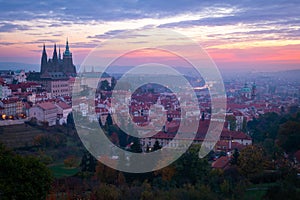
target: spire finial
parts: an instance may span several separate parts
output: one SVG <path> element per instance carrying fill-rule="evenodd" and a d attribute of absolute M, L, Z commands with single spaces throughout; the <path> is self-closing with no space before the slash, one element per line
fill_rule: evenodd
<path fill-rule="evenodd" d="M 68 38 L 67 36 L 66 43 L 66 48 L 64 54 L 65 55 L 70 56 L 71 54 L 70 50 L 69 49 Z"/>

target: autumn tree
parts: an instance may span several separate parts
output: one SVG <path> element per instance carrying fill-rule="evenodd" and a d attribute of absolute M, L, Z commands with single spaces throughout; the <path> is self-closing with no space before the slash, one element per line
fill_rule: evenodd
<path fill-rule="evenodd" d="M 250 178 L 257 175 L 261 174 L 263 172 L 263 168 L 264 154 L 263 150 L 260 146 L 250 145 L 252 146 L 247 146 L 245 149 L 241 150 L 240 154 L 238 158 L 238 165 L 239 169 L 243 175 Z"/>
<path fill-rule="evenodd" d="M 107 166 L 100 162 L 98 162 L 96 168 L 95 176 L 100 182 L 105 183 L 112 184 L 116 184 L 117 182 L 118 181 L 122 181 L 117 179 L 122 179 L 122 177 L 119 177 L 119 172 L 116 170 Z M 109 159 L 108 157 L 107 159 Z"/>
<path fill-rule="evenodd" d="M 64 161 L 64 165 L 67 167 L 70 167 L 71 168 L 76 166 L 77 162 L 77 160 L 75 156 L 73 155 L 68 156 Z"/>

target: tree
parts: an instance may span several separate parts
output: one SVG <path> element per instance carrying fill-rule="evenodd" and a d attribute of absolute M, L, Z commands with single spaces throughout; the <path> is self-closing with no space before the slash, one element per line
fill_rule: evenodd
<path fill-rule="evenodd" d="M 15 154 L 8 150 L 2 145 L 0 143 L 0 199 L 6 200 L 15 199 L 45 199 L 49 190 L 51 186 L 52 180 L 52 175 L 49 169 L 37 159 L 32 157 L 23 157 Z"/>
<path fill-rule="evenodd" d="M 113 123 L 113 121 L 110 113 L 108 113 L 106 120 L 106 124 L 108 127 L 112 125 Z"/>
<path fill-rule="evenodd" d="M 95 176 L 100 182 L 110 184 L 115 184 L 118 180 L 119 175 L 118 171 L 114 169 L 107 166 L 100 162 L 98 162 L 96 168 Z"/>
<path fill-rule="evenodd" d="M 156 140 L 153 146 L 153 151 L 156 151 L 162 148 L 158 140 Z"/>
<path fill-rule="evenodd" d="M 258 146 L 252 145 L 251 146 L 247 146 L 245 149 L 241 150 L 238 160 L 238 165 L 239 169 L 243 175 L 249 178 L 251 178 L 257 175 L 260 175 L 263 171 L 263 169 L 264 153 L 262 148 Z"/>
<path fill-rule="evenodd" d="M 230 162 L 231 162 L 231 165 L 237 165 L 238 161 L 238 158 L 240 154 L 238 149 L 234 149 L 234 154 L 233 152 L 232 158 Z"/>
<path fill-rule="evenodd" d="M 92 195 L 94 198 L 92 199 L 103 200 L 116 200 L 120 199 L 121 195 L 120 191 L 116 186 L 107 184 L 101 184 L 100 187 L 95 190 Z"/>
<path fill-rule="evenodd" d="M 101 80 L 100 86 L 100 90 L 106 91 L 110 91 L 111 89 L 111 88 L 108 81 L 107 80 L 103 80 L 102 82 Z"/>
<path fill-rule="evenodd" d="M 80 167 L 81 165 L 81 171 L 84 172 L 95 172 L 96 167 L 97 163 L 97 160 L 88 152 L 86 152 L 83 156 L 81 162 Z"/>
<path fill-rule="evenodd" d="M 251 135 L 254 141 L 254 143 L 262 143 L 265 139 L 266 138 L 270 138 L 274 140 L 276 139 L 278 131 L 281 118 L 277 113 L 267 113 L 263 115 L 262 115 L 257 119 L 254 118 L 252 121 L 248 122 L 247 127 L 248 130 L 250 130 Z"/>
<path fill-rule="evenodd" d="M 64 160 L 64 165 L 67 167 L 71 168 L 76 166 L 77 162 L 77 160 L 75 156 L 73 155 L 69 156 Z"/>
<path fill-rule="evenodd" d="M 111 89 L 112 91 L 117 83 L 117 81 L 115 77 L 112 77 L 111 80 Z"/>
<path fill-rule="evenodd" d="M 130 148 L 131 151 L 135 153 L 141 153 L 142 151 L 141 145 L 139 139 L 134 137 L 132 144 Z"/>
<path fill-rule="evenodd" d="M 98 121 L 99 124 L 102 129 L 103 126 L 103 122 L 102 124 L 101 116 L 99 116 Z"/>
<path fill-rule="evenodd" d="M 242 126 L 242 130 L 240 131 L 245 132 L 247 131 L 247 122 L 246 118 L 243 118 Z"/>
<path fill-rule="evenodd" d="M 74 113 L 70 112 L 67 117 L 67 124 L 73 127 L 75 126 L 75 124 L 73 114 Z"/>
<path fill-rule="evenodd" d="M 236 131 L 236 119 L 234 115 L 228 115 L 227 117 L 226 115 L 226 120 L 227 120 L 230 126 L 230 130 L 232 131 Z"/>
<path fill-rule="evenodd" d="M 201 119 L 201 121 L 204 121 L 205 119 L 205 114 L 206 113 L 202 112 Z"/>
<path fill-rule="evenodd" d="M 280 126 L 278 138 L 279 138 L 279 146 L 281 146 L 286 152 L 291 153 L 292 153 L 300 149 L 300 122 L 294 121 L 287 121 L 287 122 L 283 124 Z"/>
<path fill-rule="evenodd" d="M 199 159 L 198 153 L 200 148 L 200 146 L 198 145 L 192 145 L 187 152 L 186 152 L 176 161 L 171 165 L 174 165 L 176 170 L 175 178 L 178 184 L 190 183 L 195 184 L 195 183 L 203 181 L 208 174 L 209 174 L 210 166 L 207 161 L 206 158 Z"/>

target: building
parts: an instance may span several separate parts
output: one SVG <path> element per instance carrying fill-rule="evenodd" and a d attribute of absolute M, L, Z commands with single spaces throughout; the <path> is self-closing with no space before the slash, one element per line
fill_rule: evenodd
<path fill-rule="evenodd" d="M 41 61 L 41 75 L 43 75 L 47 73 L 48 72 L 60 72 L 66 75 L 67 76 L 76 76 L 76 69 L 73 63 L 72 57 L 72 53 L 70 51 L 68 41 L 67 39 L 65 50 L 63 54 L 63 55 L 62 59 L 61 56 L 60 47 L 59 50 L 59 54 L 57 55 L 56 43 L 54 46 L 53 56 L 52 59 L 48 59 L 45 46 L 44 44 L 43 49 Z"/>
<path fill-rule="evenodd" d="M 37 104 L 29 109 L 29 117 L 32 118 L 36 118 L 39 123 L 48 123 L 49 127 L 50 126 L 56 125 L 57 117 L 57 107 L 54 103 L 48 102 L 45 102 Z"/>
<path fill-rule="evenodd" d="M 212 163 L 212 165 L 211 165 L 213 169 L 219 169 L 224 170 L 228 168 L 229 167 L 231 158 L 227 156 L 222 156 Z"/>
<path fill-rule="evenodd" d="M 27 78 L 26 74 L 24 70 L 19 70 L 21 71 L 16 71 L 15 73 L 14 80 L 18 83 L 22 83 L 27 81 L 26 78 Z"/>
<path fill-rule="evenodd" d="M 3 85 L 0 84 L 0 99 L 5 98 L 6 98 L 12 95 L 12 90 L 6 85 L 5 84 Z"/>
<path fill-rule="evenodd" d="M 252 93 L 251 89 L 246 82 L 244 86 L 241 90 L 241 96 L 249 100 L 252 98 Z"/>
<path fill-rule="evenodd" d="M 41 68 L 40 72 L 33 72 L 29 73 L 28 80 L 37 82 L 43 85 L 41 89 L 51 94 L 51 97 L 70 96 L 72 92 L 71 90 L 70 83 L 69 79 L 76 76 L 76 69 L 73 63 L 72 57 L 72 53 L 70 51 L 69 45 L 67 40 L 64 53 L 62 59 L 59 47 L 59 53 L 57 54 L 56 44 L 54 45 L 54 49 L 52 58 L 48 60 L 45 44 L 43 48 L 41 60 Z"/>
<path fill-rule="evenodd" d="M 65 96 L 70 96 L 72 91 L 70 91 L 69 83 L 69 79 L 66 75 L 61 72 L 46 72 L 45 74 L 41 75 L 41 79 L 40 80 L 43 86 L 43 89 L 50 93 L 52 98 L 56 97 Z"/>
<path fill-rule="evenodd" d="M 67 118 L 70 112 L 72 112 L 72 106 L 71 106 L 64 102 L 60 102 L 56 104 L 57 108 L 57 115 L 59 119 L 59 123 L 60 125 L 68 123 L 67 122 Z"/>
<path fill-rule="evenodd" d="M 13 118 L 14 117 L 19 115 L 23 113 L 23 103 L 19 99 L 15 99 L 12 98 L 8 99 L 4 99 L 0 101 L 0 113 L 2 116 L 2 118 L 9 117 Z"/>

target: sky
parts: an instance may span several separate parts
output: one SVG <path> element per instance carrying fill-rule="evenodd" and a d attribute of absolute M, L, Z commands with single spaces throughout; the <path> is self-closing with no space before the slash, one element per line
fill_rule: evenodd
<path fill-rule="evenodd" d="M 52 56 L 54 42 L 63 50 L 68 37 L 75 65 L 80 65 L 89 53 L 96 47 L 129 30 L 164 29 L 171 30 L 184 35 L 199 44 L 210 56 L 220 69 L 246 69 L 252 71 L 273 71 L 293 69 L 300 69 L 300 5 L 299 0 L 270 0 L 266 1 L 256 0 L 237 1 L 233 0 L 212 0 L 208 1 L 190 0 L 174 0 L 170 1 L 154 0 L 80 0 L 64 1 L 60 0 L 42 1 L 30 0 L 26 1 L 20 0 L 12 0 L 8 1 L 0 0 L 0 62 L 17 62 L 39 64 L 43 45 L 45 43 L 47 50 L 48 56 Z M 102 52 L 113 57 L 115 48 Z"/>

